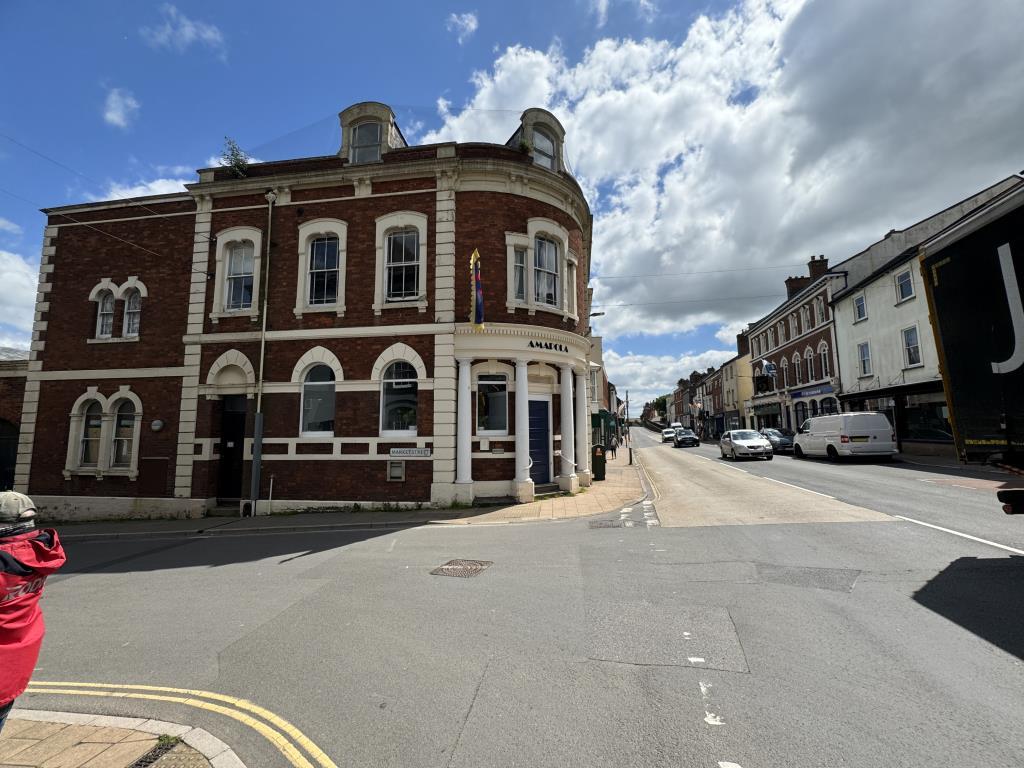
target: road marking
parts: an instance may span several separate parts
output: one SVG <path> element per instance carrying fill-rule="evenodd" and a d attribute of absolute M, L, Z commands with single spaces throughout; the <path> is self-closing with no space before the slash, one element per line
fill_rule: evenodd
<path fill-rule="evenodd" d="M 727 762 L 719 761 L 718 764 L 719 768 L 743 768 L 739 764 L 731 762 Z"/>
<path fill-rule="evenodd" d="M 919 477 L 918 481 L 924 483 L 935 484 L 934 481 L 926 479 L 920 479 Z"/>
<path fill-rule="evenodd" d="M 970 490 L 977 490 L 976 488 L 969 486 L 958 484 L 953 483 L 952 486 L 955 487 L 962 488 Z"/>
<path fill-rule="evenodd" d="M 147 685 L 43 681 L 33 680 L 26 692 L 31 693 L 141 699 L 176 702 L 197 708 L 219 713 L 243 723 L 267 738 L 297 768 L 314 768 L 310 762 L 277 730 L 238 710 L 248 711 L 266 720 L 287 734 L 313 757 L 322 768 L 337 768 L 336 764 L 311 740 L 290 722 L 270 711 L 247 700 L 202 690 Z M 205 698 L 226 703 L 237 709 L 232 709 L 200 699 Z M 167 693 L 184 694 L 187 698 L 180 696 L 166 696 Z M 136 693 L 135 691 L 152 691 L 158 693 Z"/>
<path fill-rule="evenodd" d="M 709 683 L 701 681 L 699 685 L 705 709 L 705 721 L 708 725 L 717 726 L 724 725 L 726 721 L 719 715 L 715 714 L 710 711 L 710 691 L 713 686 Z"/>
<path fill-rule="evenodd" d="M 967 539 L 995 547 L 1015 554 L 1024 555 L 1024 550 L 1018 549 L 950 529 L 900 515 L 893 515 L 893 517 L 951 534 Z"/>
<path fill-rule="evenodd" d="M 397 537 L 393 538 L 387 550 L 388 553 L 393 552 L 394 549 L 397 542 Z"/>
<path fill-rule="evenodd" d="M 735 466 L 725 463 L 724 464 L 724 459 L 719 465 L 719 466 L 733 470 L 742 472 L 747 474 L 751 473 L 747 470 L 745 470 Z"/>
<path fill-rule="evenodd" d="M 818 492 L 796 485 L 785 482 L 769 477 L 762 476 L 763 479 L 767 480 L 793 488 L 824 497 L 830 499 L 835 500 L 835 497 L 833 496 Z"/>
<path fill-rule="evenodd" d="M 693 664 L 701 663 L 705 663 L 705 659 L 702 657 L 688 657 L 688 661 Z"/>

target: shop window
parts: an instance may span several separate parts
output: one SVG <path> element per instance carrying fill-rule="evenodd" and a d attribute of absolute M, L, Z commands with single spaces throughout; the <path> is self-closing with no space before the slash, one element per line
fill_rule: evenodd
<path fill-rule="evenodd" d="M 335 398 L 335 373 L 328 365 L 316 365 L 309 370 L 304 380 L 302 390 L 301 416 L 302 422 L 300 427 L 302 436 L 334 436 Z"/>
<path fill-rule="evenodd" d="M 939 392 L 905 396 L 905 406 L 902 410 L 903 420 L 901 434 L 905 439 L 951 443 L 953 439 L 949 418 L 949 411 L 943 394 Z"/>
<path fill-rule="evenodd" d="M 508 435 L 508 388 L 507 377 L 503 374 L 480 374 L 478 378 L 477 393 L 477 434 L 491 436 Z"/>
<path fill-rule="evenodd" d="M 395 361 L 387 367 L 382 378 L 381 401 L 381 436 L 415 436 L 417 432 L 417 404 L 418 390 L 416 369 L 410 364 L 403 361 Z"/>
<path fill-rule="evenodd" d="M 138 337 L 140 331 L 141 309 L 141 292 L 137 289 L 130 289 L 125 293 L 124 302 L 124 313 L 122 335 L 125 337 Z"/>

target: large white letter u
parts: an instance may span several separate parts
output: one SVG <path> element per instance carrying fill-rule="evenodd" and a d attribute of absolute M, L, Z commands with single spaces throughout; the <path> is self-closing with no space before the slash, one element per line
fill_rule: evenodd
<path fill-rule="evenodd" d="M 992 362 L 992 372 L 999 374 L 1009 374 L 1024 365 L 1024 308 L 1022 304 L 1020 288 L 1017 282 L 1011 251 L 1008 242 L 997 249 L 1013 327 L 1014 341 L 1013 354 L 1006 360 L 1000 363 Z"/>

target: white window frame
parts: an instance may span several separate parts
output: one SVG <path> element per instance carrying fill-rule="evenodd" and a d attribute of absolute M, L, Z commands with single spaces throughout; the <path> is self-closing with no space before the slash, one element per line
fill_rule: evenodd
<path fill-rule="evenodd" d="M 791 340 L 796 338 L 798 334 L 798 329 L 797 316 L 795 312 L 790 314 L 789 318 L 790 334 L 790 338 Z"/>
<path fill-rule="evenodd" d="M 543 168 L 554 171 L 558 171 L 558 139 L 551 135 L 547 129 L 534 125 L 531 132 L 530 143 L 533 153 L 534 163 Z M 551 143 L 551 153 L 543 152 L 538 149 L 536 138 L 539 135 Z M 539 161 L 540 157 L 550 158 L 550 164 Z"/>
<path fill-rule="evenodd" d="M 293 312 L 297 319 L 308 313 L 334 313 L 339 317 L 343 317 L 346 311 L 345 284 L 347 264 L 347 222 L 339 219 L 327 218 L 319 218 L 301 223 L 298 228 L 298 249 L 296 289 L 296 301 Z M 310 251 L 312 243 L 317 237 L 335 237 L 338 241 L 338 284 L 337 299 L 334 304 L 309 304 L 310 258 Z"/>
<path fill-rule="evenodd" d="M 216 324 L 221 318 L 232 317 L 249 317 L 252 322 L 257 322 L 260 314 L 260 284 L 263 249 L 262 231 L 256 228 L 239 226 L 227 228 L 216 233 L 215 277 L 213 307 L 209 317 Z M 252 304 L 249 308 L 230 310 L 226 308 L 227 261 L 231 244 L 247 241 L 253 244 L 253 275 Z"/>
<path fill-rule="evenodd" d="M 825 342 L 821 342 L 818 347 L 818 355 L 820 359 L 820 366 L 823 380 L 831 378 L 831 371 L 828 354 L 828 347 Z"/>
<path fill-rule="evenodd" d="M 920 334 L 918 324 L 915 324 L 902 328 L 900 332 L 903 363 L 903 369 L 913 369 L 923 367 L 924 363 L 922 354 Z M 916 345 L 917 349 L 918 362 L 913 364 L 909 363 L 909 348 L 906 341 L 906 333 L 912 330 L 914 331 L 917 341 Z"/>
<path fill-rule="evenodd" d="M 125 290 L 123 296 L 124 306 L 122 324 L 122 336 L 126 338 L 137 338 L 140 334 L 141 327 L 142 293 L 136 288 L 130 288 Z M 133 333 L 129 330 L 130 324 L 130 315 L 136 315 L 136 327 Z M 138 307 L 135 311 L 130 308 L 130 303 L 133 297 L 137 297 L 138 301 Z"/>
<path fill-rule="evenodd" d="M 424 214 L 412 211 L 397 211 L 376 218 L 376 254 L 374 302 L 372 306 L 375 315 L 380 315 L 383 310 L 417 308 L 420 313 L 425 313 L 428 307 L 427 286 L 427 231 L 428 217 Z M 386 275 L 386 251 L 389 233 L 404 229 L 415 229 L 418 234 L 418 297 L 405 300 L 387 300 L 385 283 Z"/>
<path fill-rule="evenodd" d="M 385 129 L 383 124 L 378 120 L 369 119 L 359 121 L 349 127 L 349 162 L 352 164 L 360 164 L 381 162 L 382 157 L 382 147 L 385 137 Z M 369 125 L 375 125 L 378 130 L 378 137 L 376 142 L 357 144 L 356 137 L 358 129 L 362 128 Z M 357 150 L 371 148 L 376 147 L 376 156 L 371 159 L 356 160 L 356 154 Z"/>
<path fill-rule="evenodd" d="M 109 339 L 113 338 L 113 324 L 116 305 L 116 300 L 114 292 L 107 289 L 99 292 L 96 299 L 97 307 L 95 330 L 94 338 L 99 339 Z M 109 318 L 109 328 L 105 333 L 103 329 L 104 323 L 104 318 Z M 104 306 L 109 299 L 109 311 L 104 310 Z"/>
<path fill-rule="evenodd" d="M 873 366 L 869 341 L 865 341 L 857 344 L 857 362 L 858 378 L 868 378 L 873 377 Z M 863 350 L 867 352 L 866 357 L 863 353 Z M 865 369 L 865 361 L 868 364 Z"/>
<path fill-rule="evenodd" d="M 559 243 L 543 235 L 538 235 L 534 240 L 534 257 L 529 267 L 533 280 L 534 291 L 530 300 L 539 308 L 559 308 L 564 304 L 564 298 L 565 284 L 563 278 L 563 270 L 564 256 Z M 544 301 L 537 297 L 538 285 L 538 274 L 554 276 L 554 302 Z M 538 243 L 543 243 L 553 248 L 555 262 L 553 271 L 539 265 L 538 258 L 539 254 Z"/>
<path fill-rule="evenodd" d="M 780 320 L 777 325 L 777 334 L 778 342 L 780 346 L 785 343 L 785 322 Z"/>
<path fill-rule="evenodd" d="M 770 350 L 776 348 L 775 339 L 775 333 L 773 328 L 769 328 L 767 331 L 767 348 Z"/>
<path fill-rule="evenodd" d="M 93 476 L 99 478 L 107 476 L 123 476 L 133 481 L 137 479 L 141 429 L 144 413 L 141 401 L 128 385 L 122 385 L 108 398 L 101 394 L 96 387 L 89 387 L 76 401 L 70 410 L 66 459 L 63 475 L 66 480 L 75 475 Z M 135 409 L 131 441 L 132 452 L 128 466 L 113 466 L 117 411 L 124 401 L 131 401 Z M 81 463 L 86 411 L 94 401 L 101 406 L 101 424 L 97 462 L 94 466 Z"/>
<path fill-rule="evenodd" d="M 511 389 L 510 377 L 507 373 L 501 372 L 492 373 L 488 372 L 479 372 L 474 379 L 474 401 L 476 405 L 475 434 L 482 437 L 508 436 L 509 410 L 508 406 Z M 480 428 L 479 389 L 481 384 L 494 384 L 499 382 L 492 380 L 500 377 L 504 381 L 505 393 L 505 430 L 489 430 Z"/>
<path fill-rule="evenodd" d="M 779 369 L 781 370 L 782 388 L 785 389 L 789 387 L 789 364 L 787 358 L 783 357 L 780 362 Z"/>
<path fill-rule="evenodd" d="M 814 363 L 815 354 L 809 347 L 805 350 L 804 357 L 804 364 L 806 368 L 806 374 L 808 383 L 818 380 L 815 376 Z"/>
<path fill-rule="evenodd" d="M 894 287 L 896 298 L 896 305 L 901 304 L 916 297 L 916 288 L 914 282 L 913 269 L 907 268 L 894 274 Z M 907 274 L 910 288 L 910 294 L 904 298 L 900 294 L 900 277 Z"/>
<path fill-rule="evenodd" d="M 110 455 L 110 465 L 112 470 L 122 470 L 130 467 L 137 451 L 137 445 L 135 425 L 138 421 L 138 415 L 135 411 L 134 403 L 129 398 L 120 398 L 116 403 L 112 404 L 111 409 L 112 423 L 110 437 L 111 442 Z M 132 435 L 127 438 L 118 437 L 118 424 L 121 408 L 127 405 L 132 405 Z M 129 455 L 128 462 L 122 465 L 116 464 L 117 448 L 117 443 L 127 441 L 129 448 Z"/>
<path fill-rule="evenodd" d="M 394 363 L 406 363 L 416 370 L 417 366 L 411 361 L 396 359 L 388 362 L 384 367 L 380 375 L 379 398 L 379 415 L 378 424 L 380 437 L 385 438 L 393 437 L 404 438 L 417 436 L 419 409 L 418 399 L 420 386 L 419 378 L 407 379 L 387 379 L 387 372 Z M 416 419 L 412 428 L 402 430 L 384 429 L 384 406 L 385 398 L 384 387 L 388 381 L 411 381 L 416 387 Z"/>
<path fill-rule="evenodd" d="M 518 309 L 526 309 L 531 316 L 540 311 L 560 315 L 565 322 L 579 320 L 578 282 L 579 278 L 579 256 L 569 248 L 569 232 L 553 220 L 538 217 L 527 220 L 527 234 L 511 232 L 505 232 L 506 250 L 506 308 L 509 313 L 513 313 Z M 535 298 L 535 244 L 538 237 L 554 242 L 559 251 L 559 265 L 558 269 L 559 297 L 556 305 L 539 302 Z M 526 299 L 517 298 L 515 294 L 515 253 L 517 249 L 525 251 L 525 289 Z"/>
<path fill-rule="evenodd" d="M 855 324 L 864 321 L 868 319 L 868 309 L 866 301 L 866 296 L 863 292 L 853 297 L 852 301 L 853 311 L 853 323 Z M 859 314 L 858 309 L 858 299 L 863 310 L 863 314 Z"/>
<path fill-rule="evenodd" d="M 800 386 L 804 383 L 802 373 L 802 359 L 798 352 L 793 354 L 792 361 L 794 372 L 794 385 Z"/>
<path fill-rule="evenodd" d="M 337 410 L 337 393 L 338 376 L 332 365 L 327 362 L 320 361 L 309 364 L 301 375 L 299 421 L 299 437 L 311 437 L 318 438 L 335 436 L 335 429 L 329 430 L 305 430 L 305 406 L 307 386 L 326 390 L 330 389 L 334 395 L 334 410 L 336 416 Z M 324 367 L 331 371 L 333 378 L 330 382 L 307 382 L 307 377 L 317 367 Z"/>
<path fill-rule="evenodd" d="M 825 312 L 825 303 L 823 298 L 819 297 L 815 299 L 815 303 L 818 326 L 826 321 Z"/>

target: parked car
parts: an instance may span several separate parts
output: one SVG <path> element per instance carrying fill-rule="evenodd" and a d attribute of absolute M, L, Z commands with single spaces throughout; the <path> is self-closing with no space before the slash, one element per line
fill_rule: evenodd
<path fill-rule="evenodd" d="M 793 437 L 784 434 L 781 430 L 773 428 L 764 428 L 760 430 L 760 434 L 772 443 L 773 453 L 787 453 L 793 451 Z"/>
<path fill-rule="evenodd" d="M 666 428 L 661 431 L 662 438 L 662 442 L 669 442 L 673 440 L 675 435 L 675 429 L 671 428 Z"/>
<path fill-rule="evenodd" d="M 754 430 L 731 430 L 724 433 L 720 441 L 720 450 L 722 458 L 730 458 L 734 460 L 741 457 L 756 458 L 764 458 L 772 461 L 773 455 L 772 444 L 764 437 Z"/>
<path fill-rule="evenodd" d="M 686 446 L 699 446 L 700 442 L 698 437 L 691 429 L 680 427 L 675 430 L 673 443 L 675 447 Z"/>
<path fill-rule="evenodd" d="M 834 461 L 845 456 L 867 456 L 890 457 L 897 453 L 895 433 L 885 414 L 877 412 L 850 412 L 838 414 L 814 417 L 806 420 L 799 428 L 794 443 L 794 453 L 797 458 L 808 456 L 826 456 Z"/>
<path fill-rule="evenodd" d="M 676 421 L 669 424 L 669 427 L 673 429 L 678 429 L 683 427 L 684 426 L 680 422 Z"/>

